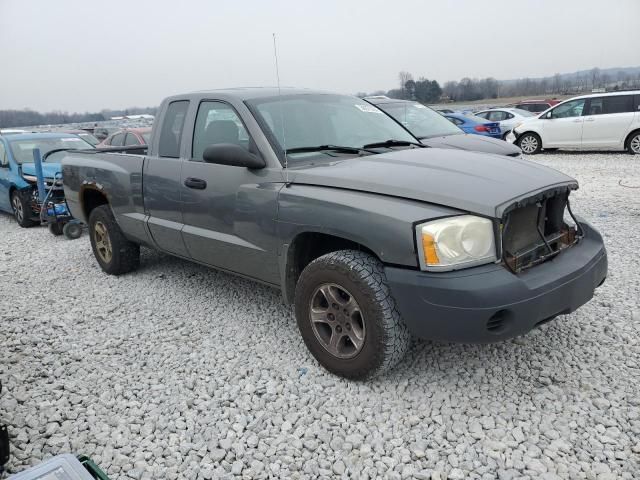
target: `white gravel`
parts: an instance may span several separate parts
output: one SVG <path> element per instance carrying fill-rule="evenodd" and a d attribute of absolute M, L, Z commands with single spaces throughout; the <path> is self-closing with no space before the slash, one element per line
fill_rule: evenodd
<path fill-rule="evenodd" d="M 573 208 L 603 232 L 609 250 L 610 276 L 588 305 L 514 341 L 484 346 L 417 342 L 398 369 L 365 384 L 345 381 L 328 374 L 316 364 L 301 342 L 290 308 L 283 306 L 278 291 L 145 249 L 140 271 L 116 279 L 101 273 L 92 255 L 87 236 L 75 241 L 52 237 L 45 228 L 20 229 L 8 215 L 0 215 L 0 374 L 4 387 L 0 400 L 0 423 L 9 424 L 13 453 L 7 470 L 15 473 L 52 455 L 68 452 L 89 454 L 113 478 L 301 478 L 331 477 L 451 479 L 496 478 L 591 479 L 638 478 L 640 463 L 640 159 L 626 154 L 540 154 L 534 160 L 577 176 L 582 188 L 573 195 Z"/>

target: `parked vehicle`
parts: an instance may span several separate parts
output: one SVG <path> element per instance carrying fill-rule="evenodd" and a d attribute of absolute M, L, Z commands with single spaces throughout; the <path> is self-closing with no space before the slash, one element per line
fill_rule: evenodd
<path fill-rule="evenodd" d="M 497 139 L 502 139 L 502 132 L 498 122 L 489 122 L 483 118 L 470 114 L 452 113 L 454 114 L 444 114 L 444 117 L 457 126 L 465 133 L 485 136 Z"/>
<path fill-rule="evenodd" d="M 60 133 L 23 133 L 6 136 L 0 136 L 0 210 L 12 213 L 20 226 L 29 227 L 40 223 L 39 219 L 41 206 L 39 202 L 33 152 L 35 148 L 39 148 L 43 157 L 53 150 L 64 149 L 93 149 L 93 146 L 75 135 Z M 53 157 L 43 164 L 43 172 L 45 179 L 45 187 L 53 190 L 51 200 L 55 203 L 63 194 L 62 183 L 55 175 L 61 171 L 61 165 L 55 162 Z"/>
<path fill-rule="evenodd" d="M 538 117 L 527 120 L 515 127 L 507 137 L 507 141 L 519 145 L 526 154 L 535 154 L 543 150 L 550 150 L 562 148 L 588 150 L 626 150 L 633 154 L 640 154 L 640 91 L 629 91 L 604 94 L 595 94 L 580 96 L 564 101 Z"/>
<path fill-rule="evenodd" d="M 450 109 L 437 109 L 436 111 L 442 114 L 449 113 L 455 113 L 455 111 Z"/>
<path fill-rule="evenodd" d="M 92 134 L 84 130 L 65 130 L 64 133 L 68 133 L 77 135 L 78 136 L 87 142 L 94 146 L 98 145 L 101 142 Z"/>
<path fill-rule="evenodd" d="M 171 97 L 162 102 L 147 156 L 104 152 L 68 152 L 62 161 L 65 193 L 73 215 L 87 221 L 94 255 L 104 273 L 119 275 L 138 268 L 140 244 L 281 288 L 286 301 L 294 304 L 299 330 L 312 355 L 331 372 L 351 378 L 363 378 L 396 365 L 407 350 L 411 335 L 444 341 L 496 341 L 522 334 L 555 317 L 572 311 L 588 301 L 607 274 L 607 258 L 601 235 L 585 221 L 572 215 L 569 205 L 570 192 L 578 187 L 575 180 L 553 169 L 520 159 L 448 149 L 427 148 L 380 110 L 357 97 L 294 89 L 246 88 L 193 93 Z"/>
<path fill-rule="evenodd" d="M 424 144 L 432 147 L 457 149 L 499 154 L 515 157 L 521 156 L 521 151 L 518 147 L 492 137 L 467 134 L 459 127 L 439 113 L 426 106 L 414 101 L 410 101 L 384 98 L 365 97 L 365 100 L 381 109 L 395 120 L 401 124 Z"/>
<path fill-rule="evenodd" d="M 525 100 L 515 103 L 507 105 L 506 107 L 519 109 L 528 111 L 536 114 L 541 113 L 545 111 L 555 105 L 559 104 L 562 101 L 555 99 L 547 99 L 543 100 Z"/>
<path fill-rule="evenodd" d="M 480 117 L 492 122 L 498 122 L 504 139 L 509 132 L 517 125 L 527 119 L 535 116 L 534 114 L 528 111 L 515 108 L 496 108 L 494 109 L 485 110 L 475 113 L 476 116 Z"/>
<path fill-rule="evenodd" d="M 110 135 L 97 145 L 98 148 L 114 146 L 126 146 L 147 145 L 150 139 L 151 131 L 151 127 L 142 127 L 138 128 L 130 128 L 118 130 Z"/>

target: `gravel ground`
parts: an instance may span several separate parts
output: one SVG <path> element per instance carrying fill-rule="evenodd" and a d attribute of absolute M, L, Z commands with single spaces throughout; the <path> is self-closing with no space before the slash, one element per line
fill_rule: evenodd
<path fill-rule="evenodd" d="M 21 229 L 6 215 L 0 215 L 0 376 L 5 387 L 0 399 L 0 423 L 9 424 L 13 454 L 7 469 L 14 473 L 57 453 L 74 452 L 90 455 L 113 478 L 301 478 L 325 477 L 454 479 L 471 478 L 613 479 L 638 477 L 640 470 L 640 233 L 640 160 L 625 154 L 542 154 L 534 159 L 578 177 L 582 188 L 574 194 L 573 209 L 603 231 L 609 252 L 610 276 L 588 305 L 525 336 L 503 343 L 485 346 L 416 342 L 401 366 L 384 376 L 365 383 L 348 382 L 325 373 L 315 362 L 302 343 L 290 309 L 283 305 L 278 291 L 145 249 L 139 272 L 114 279 L 102 273 L 93 258 L 87 236 L 75 241 L 52 237 L 45 228 Z"/>

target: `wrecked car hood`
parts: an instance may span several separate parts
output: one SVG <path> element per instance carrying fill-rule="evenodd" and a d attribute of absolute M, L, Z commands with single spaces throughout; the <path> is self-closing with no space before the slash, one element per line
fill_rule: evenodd
<path fill-rule="evenodd" d="M 45 178 L 53 178 L 58 173 L 62 173 L 62 168 L 60 163 L 51 163 L 43 162 L 42 164 L 43 174 Z M 23 163 L 21 167 L 23 175 L 29 175 L 36 176 L 35 163 Z"/>
<path fill-rule="evenodd" d="M 500 218 L 509 205 L 546 190 L 557 189 L 567 190 L 578 188 L 576 180 L 558 171 L 526 160 L 496 155 L 448 149 L 426 148 L 402 150 L 383 154 L 341 159 L 333 162 L 291 168 L 289 182 L 296 184 L 304 184 L 333 187 L 381 194 L 423 201 L 446 206 L 490 217 Z"/>

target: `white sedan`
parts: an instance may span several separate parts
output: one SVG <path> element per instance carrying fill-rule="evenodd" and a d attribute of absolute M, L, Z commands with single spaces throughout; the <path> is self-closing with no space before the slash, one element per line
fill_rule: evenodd
<path fill-rule="evenodd" d="M 537 116 L 537 114 L 525 110 L 514 108 L 492 108 L 494 109 L 483 110 L 473 114 L 479 116 L 493 122 L 499 122 L 502 133 L 503 139 L 506 139 L 507 134 L 517 125 L 523 122 L 525 120 Z"/>

